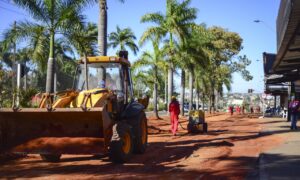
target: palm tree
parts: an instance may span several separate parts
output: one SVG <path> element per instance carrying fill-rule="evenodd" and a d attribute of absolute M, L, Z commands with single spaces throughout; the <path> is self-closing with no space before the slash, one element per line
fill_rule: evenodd
<path fill-rule="evenodd" d="M 169 51 L 168 53 L 169 57 L 168 64 L 169 62 L 168 77 L 168 102 L 171 102 L 171 97 L 173 93 L 173 82 L 174 60 L 174 56 L 175 50 L 174 41 L 176 41 L 176 37 L 180 42 L 185 42 L 185 38 L 189 36 L 189 28 L 195 23 L 193 22 L 196 18 L 197 9 L 189 7 L 191 0 L 187 0 L 179 3 L 175 0 L 166 0 L 167 7 L 165 15 L 159 12 L 155 13 L 146 14 L 141 18 L 141 22 L 145 23 L 146 22 L 151 22 L 156 24 L 158 26 L 153 26 L 148 28 L 142 35 L 141 39 L 146 39 L 150 38 L 154 34 L 166 37 L 168 34 L 169 42 Z"/>
<path fill-rule="evenodd" d="M 76 64 L 74 60 L 76 58 L 76 54 L 78 54 L 82 57 L 85 55 L 95 55 L 97 50 L 97 25 L 90 23 L 82 25 L 84 26 L 80 27 L 75 27 L 62 37 L 56 38 L 54 51 L 55 50 L 57 66 L 56 70 L 57 74 L 57 82 L 55 79 L 54 89 L 56 93 L 57 87 L 58 85 L 58 89 L 70 88 L 72 84 L 72 76 L 74 72 Z M 28 36 L 27 38 L 29 41 L 29 45 L 26 51 L 31 61 L 36 67 L 33 71 L 35 78 L 31 78 L 30 84 L 34 83 L 34 85 L 38 90 L 44 91 L 47 66 L 47 60 L 49 53 L 49 43 L 50 39 L 47 37 L 47 33 L 40 33 L 40 31 L 35 31 L 37 32 L 32 32 L 32 36 Z M 4 57 L 7 63 L 12 64 L 12 53 L 5 53 Z M 16 59 L 20 60 L 23 59 L 19 57 L 19 50 L 18 50 Z M 71 83 L 67 82 L 69 79 Z"/>
<path fill-rule="evenodd" d="M 54 76 L 56 60 L 55 59 L 55 37 L 58 33 L 63 34 L 69 33 L 67 31 L 75 26 L 81 26 L 84 18 L 81 12 L 83 8 L 90 1 L 86 0 L 62 0 L 58 1 L 52 0 L 40 0 L 36 1 L 32 0 L 13 0 L 16 5 L 22 8 L 28 12 L 35 21 L 36 22 L 21 21 L 17 23 L 16 30 L 12 29 L 8 30 L 5 34 L 5 39 L 14 40 L 22 40 L 27 39 L 31 40 L 36 39 L 35 35 L 39 32 L 40 34 L 38 41 L 36 41 L 36 47 L 43 48 L 45 38 L 49 40 L 49 51 L 47 69 L 46 92 L 51 93 L 54 91 Z"/>
<path fill-rule="evenodd" d="M 135 62 L 133 66 L 136 68 L 140 67 L 151 66 L 151 70 L 153 70 L 153 72 L 152 76 L 150 75 L 152 77 L 154 86 L 153 89 L 153 104 L 154 108 L 153 110 L 154 114 L 157 119 L 161 119 L 160 118 L 158 114 L 158 108 L 157 110 L 158 101 L 158 84 L 159 78 L 158 76 L 159 70 L 166 66 L 165 61 L 163 61 L 163 51 L 160 49 L 159 44 L 160 40 L 159 36 L 153 36 L 151 40 L 153 48 L 153 53 L 147 52 L 147 51 L 143 53 L 140 59 Z M 146 42 L 141 39 L 140 44 L 142 45 Z"/>
<path fill-rule="evenodd" d="M 83 24 L 83 26 L 71 29 L 68 34 L 67 33 L 63 39 L 66 45 L 67 44 L 68 44 L 74 48 L 79 55 L 80 57 L 89 56 L 94 56 L 98 53 L 97 46 L 97 33 L 98 35 L 97 25 L 93 23 L 86 23 L 88 24 Z"/>
<path fill-rule="evenodd" d="M 117 46 L 119 50 L 117 51 L 122 51 L 126 50 L 126 46 L 127 47 L 136 55 L 139 49 L 137 45 L 135 44 L 134 40 L 136 40 L 136 37 L 130 28 L 120 29 L 120 28 L 118 25 L 116 28 L 116 32 L 114 32 L 110 33 L 109 38 L 110 43 L 109 41 L 108 47 L 117 48 Z"/>
<path fill-rule="evenodd" d="M 146 71 L 141 71 L 139 67 L 135 67 L 133 66 L 131 67 L 132 79 L 133 83 L 135 91 L 134 90 L 135 96 L 136 97 L 140 97 L 145 94 L 149 94 L 148 93 L 147 91 L 153 89 L 152 84 L 153 86 L 153 81 L 150 77 L 149 74 L 152 72 Z"/>
<path fill-rule="evenodd" d="M 193 100 L 193 94 L 195 79 L 195 74 L 198 69 L 204 69 L 204 67 L 208 65 L 208 60 L 206 50 L 207 42 L 209 42 L 209 37 L 203 25 L 194 25 L 191 29 L 191 35 L 188 37 L 184 39 L 190 43 L 182 43 L 180 44 L 178 54 L 180 57 L 176 59 L 180 60 L 180 61 L 176 63 L 180 66 L 182 74 L 181 82 L 182 84 L 181 100 L 182 108 L 183 110 L 183 104 L 185 92 L 184 93 L 185 83 L 185 70 L 188 70 L 189 83 L 188 88 L 189 86 L 189 110 L 193 109 L 192 108 Z M 182 115 L 184 115 L 184 111 L 182 111 Z"/>
<path fill-rule="evenodd" d="M 210 75 L 206 69 L 199 67 L 198 68 L 195 72 L 195 85 L 198 101 L 198 103 L 200 98 L 202 102 L 202 108 L 204 111 L 204 104 L 208 96 L 210 97 L 209 95 L 211 91 L 210 88 Z M 201 99 L 200 96 L 200 91 L 201 93 Z M 199 103 L 198 106 L 199 108 Z"/>
<path fill-rule="evenodd" d="M 98 32 L 96 24 L 90 23 L 88 23 L 88 24 L 81 27 L 80 26 L 71 30 L 68 34 L 65 39 L 65 42 L 72 45 L 77 51 L 78 54 L 82 57 L 83 57 L 85 67 L 84 70 L 84 75 L 87 76 L 88 75 L 86 58 L 88 55 L 91 56 L 95 55 L 97 51 L 97 46 L 96 48 L 97 42 L 96 36 Z M 88 90 L 88 82 L 86 82 L 85 85 L 85 90 Z"/>
<path fill-rule="evenodd" d="M 100 55 L 104 56 L 107 55 L 107 8 L 107 0 L 99 0 L 99 7 L 100 11 L 99 15 L 98 30 L 98 41 L 99 51 Z M 117 0 L 119 1 L 123 3 L 124 3 L 125 0 Z"/>

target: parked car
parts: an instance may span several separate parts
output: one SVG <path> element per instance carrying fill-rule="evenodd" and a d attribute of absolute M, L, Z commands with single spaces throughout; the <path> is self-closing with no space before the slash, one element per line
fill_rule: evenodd
<path fill-rule="evenodd" d="M 189 104 L 188 103 L 184 103 L 184 112 L 189 112 Z"/>
<path fill-rule="evenodd" d="M 189 103 L 184 103 L 184 112 L 189 112 Z M 196 104 L 193 104 L 193 105 L 192 109 L 195 110 L 196 108 Z M 202 110 L 202 106 L 200 104 L 199 106 L 199 110 Z M 208 110 L 207 107 L 204 107 L 204 111 L 207 111 Z M 206 108 L 206 109 L 205 110 L 205 108 Z"/>

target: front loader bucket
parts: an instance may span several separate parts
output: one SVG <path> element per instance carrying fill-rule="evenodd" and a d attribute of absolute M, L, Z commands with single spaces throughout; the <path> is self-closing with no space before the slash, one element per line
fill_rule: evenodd
<path fill-rule="evenodd" d="M 25 108 L 14 111 L 11 109 L 0 109 L 0 152 L 32 153 L 43 154 L 98 154 L 106 152 L 108 140 L 111 136 L 111 130 L 112 122 L 104 108 L 92 108 L 84 112 L 81 108 L 58 108 L 48 112 L 46 109 L 38 108 L 39 109 L 29 108 Z"/>

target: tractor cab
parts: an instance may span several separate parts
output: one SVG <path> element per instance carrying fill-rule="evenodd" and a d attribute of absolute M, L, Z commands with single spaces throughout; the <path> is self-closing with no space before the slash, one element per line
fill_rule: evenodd
<path fill-rule="evenodd" d="M 79 65 L 77 72 L 76 79 L 77 79 L 76 90 L 80 91 L 93 89 L 102 88 L 117 92 L 123 92 L 123 85 L 124 87 L 123 80 L 123 76 L 120 74 L 123 74 L 122 65 L 118 63 L 92 63 L 87 65 L 88 69 L 87 70 L 87 82 L 85 79 L 84 70 L 84 66 L 83 64 Z"/>
<path fill-rule="evenodd" d="M 81 107 L 85 97 L 88 93 L 92 97 L 87 101 L 92 101 L 85 103 L 87 107 L 98 107 L 97 102 L 104 102 L 101 98 L 107 99 L 107 96 L 110 96 L 118 102 L 118 104 L 123 105 L 134 99 L 133 96 L 133 91 L 131 78 L 130 73 L 130 64 L 128 60 L 124 58 L 120 57 L 110 56 L 98 56 L 94 57 L 88 57 L 80 61 L 78 65 L 75 77 L 73 88 L 79 93 L 76 98 L 71 105 L 71 107 Z"/>
<path fill-rule="evenodd" d="M 124 100 L 133 99 L 133 91 L 131 78 L 130 73 L 130 64 L 128 60 L 124 58 L 120 57 L 110 56 L 97 56 L 95 57 L 87 57 L 86 60 L 87 63 L 85 64 L 83 59 L 79 65 L 77 70 L 76 81 L 75 79 L 76 85 L 76 89 L 80 91 L 84 91 L 88 90 L 88 91 L 100 89 L 105 89 L 114 93 L 120 96 L 124 97 Z M 86 65 L 86 71 L 84 70 Z"/>

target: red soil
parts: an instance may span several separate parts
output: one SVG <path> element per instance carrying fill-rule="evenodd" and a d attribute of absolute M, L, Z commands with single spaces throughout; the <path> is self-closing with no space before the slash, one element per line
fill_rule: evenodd
<path fill-rule="evenodd" d="M 60 163 L 49 163 L 42 161 L 38 155 L 29 155 L 28 157 L 3 163 L 0 167 L 0 177 L 9 178 L 72 179 L 130 179 L 134 178 L 139 179 L 173 179 L 177 178 L 186 179 L 243 179 L 249 172 L 255 168 L 258 155 L 263 151 L 282 143 L 282 139 L 277 135 L 258 133 L 263 129 L 263 124 L 259 119 L 241 115 L 230 116 L 226 114 L 218 114 L 214 116 L 210 115 L 206 116 L 206 120 L 208 123 L 208 133 L 192 135 L 186 133 L 185 128 L 187 124 L 187 118 L 179 118 L 183 128 L 179 127 L 179 136 L 172 137 L 169 131 L 170 126 L 168 116 L 159 121 L 149 117 L 149 145 L 145 154 L 139 155 L 134 155 L 129 162 L 122 165 L 111 163 L 106 156 L 101 157 L 89 156 L 78 156 L 64 155 Z"/>

